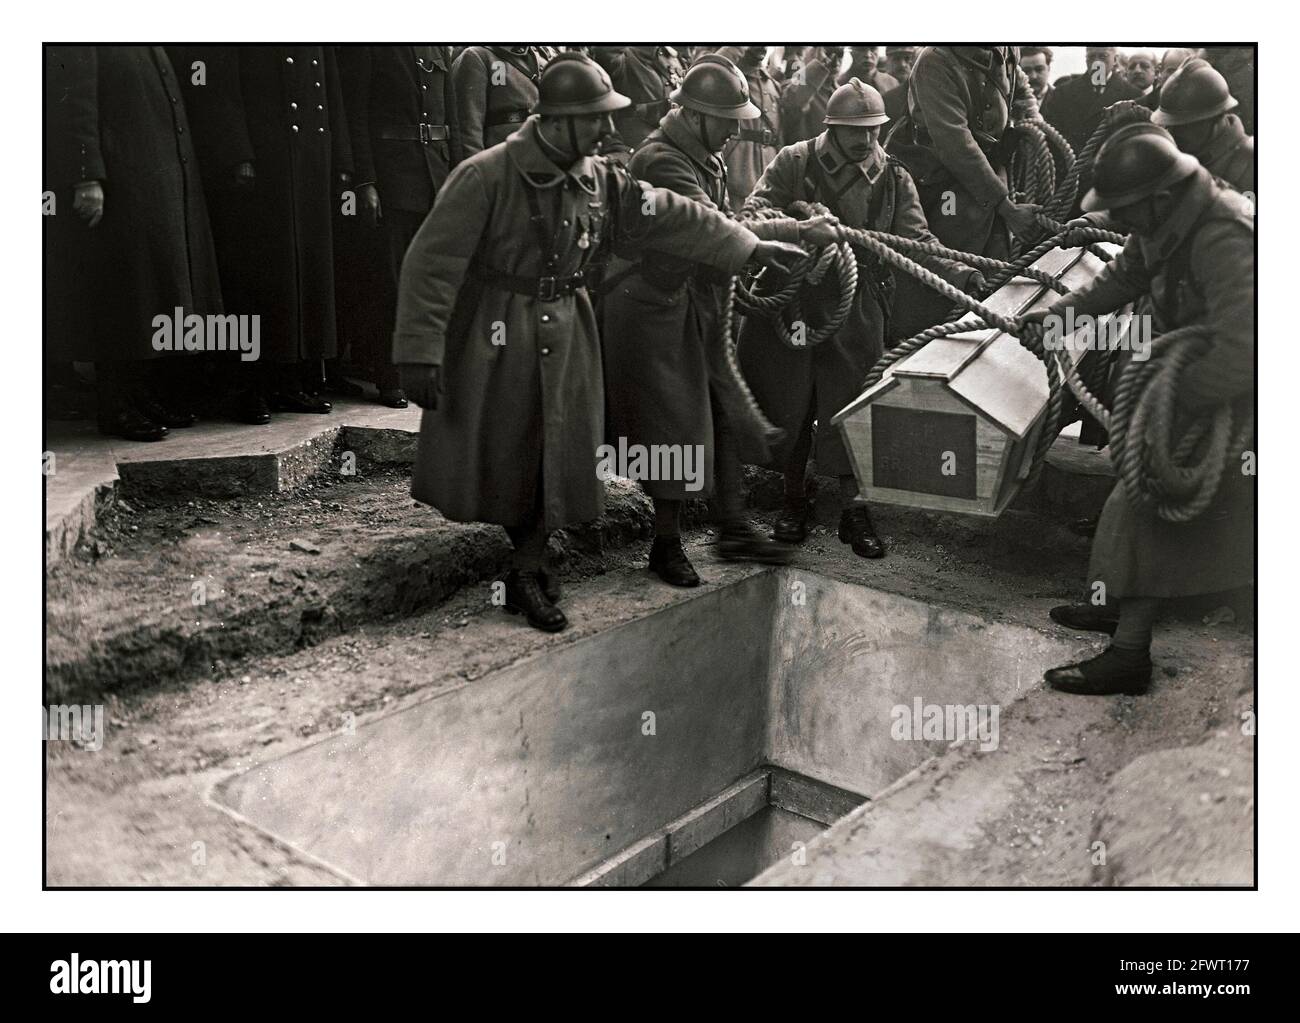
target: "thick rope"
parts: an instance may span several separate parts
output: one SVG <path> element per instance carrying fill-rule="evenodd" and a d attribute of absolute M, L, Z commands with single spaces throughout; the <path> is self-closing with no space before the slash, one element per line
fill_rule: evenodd
<path fill-rule="evenodd" d="M 1211 347 L 1214 335 L 1204 326 L 1192 325 L 1167 332 L 1152 339 L 1150 359 L 1131 359 L 1119 375 L 1112 408 L 1107 408 L 1082 380 L 1075 366 L 1065 375 L 1066 382 L 1084 407 L 1108 429 L 1110 455 L 1130 501 L 1136 507 L 1147 507 L 1169 522 L 1189 522 L 1205 512 L 1213 501 L 1225 470 L 1249 444 L 1256 423 L 1252 400 L 1220 404 L 1209 417 L 1177 416 L 1176 407 L 1179 376 Z"/>
<path fill-rule="evenodd" d="M 1030 280 L 1063 295 L 1069 291 L 1058 278 L 1031 266 L 1051 249 L 1081 247 L 1105 262 L 1113 257 L 1099 243 L 1124 244 L 1125 236 L 1095 227 L 1072 227 L 1064 223 L 1102 142 L 1119 126 L 1151 118 L 1149 109 L 1126 101 L 1110 106 L 1078 158 L 1061 134 L 1040 118 L 1015 125 L 1020 136 L 1011 167 L 1013 201 L 1039 203 L 1038 225 L 1047 235 L 1011 260 L 1000 260 L 883 232 L 841 227 L 842 241 L 802 260 L 776 292 L 762 296 L 734 280 L 724 319 L 729 363 L 756 415 L 766 423 L 735 365 L 732 306 L 738 303 L 745 314 L 768 317 L 782 341 L 792 347 L 810 346 L 832 337 L 846 320 L 857 286 L 856 246 L 945 296 L 955 304 L 948 319 L 888 349 L 867 375 L 862 389 L 873 387 L 890 367 L 936 338 L 995 328 L 1013 337 L 1044 364 L 1049 393 L 1026 485 L 1035 481 L 1056 438 L 1066 385 L 1108 430 L 1110 454 L 1130 500 L 1173 522 L 1187 522 L 1202 514 L 1213 500 L 1228 461 L 1247 445 L 1254 429 L 1254 407 L 1222 405 L 1210 419 L 1201 418 L 1188 425 L 1174 413 L 1178 376 L 1210 343 L 1209 331 L 1201 327 L 1180 328 L 1153 339 L 1151 360 L 1128 362 L 1118 381 L 1113 409 L 1107 409 L 1063 352 L 1046 346 L 1042 324 L 1018 322 L 996 312 L 916 261 L 923 258 L 942 258 L 977 269 L 984 275 L 989 294 L 1017 278 Z M 841 300 L 824 326 L 808 332 L 797 302 L 804 284 L 818 284 L 830 272 L 839 276 Z M 1114 353 L 1102 349 L 1089 361 L 1094 382 L 1104 381 Z M 785 216 L 775 209 L 750 212 L 761 220 Z M 826 212 L 824 206 L 799 204 L 810 214 Z M 789 325 L 798 323 L 804 334 L 796 336 Z"/>

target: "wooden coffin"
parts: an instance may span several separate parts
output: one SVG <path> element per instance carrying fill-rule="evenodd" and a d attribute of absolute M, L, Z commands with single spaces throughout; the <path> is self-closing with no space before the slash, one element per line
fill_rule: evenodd
<path fill-rule="evenodd" d="M 870 501 L 995 517 L 1012 501 L 1029 472 L 1049 394 L 1045 366 L 1014 338 L 997 329 L 975 329 L 935 340 L 894 364 L 880 380 L 832 418 L 833 427 L 841 429 L 862 495 Z M 1053 249 L 1032 265 L 1051 275 L 1061 273 L 1066 286 L 1076 290 L 1097 275 L 1104 263 L 1083 248 Z M 1056 293 L 1033 281 L 1017 277 L 984 301 L 992 309 L 1008 317 L 1048 305 Z M 1087 352 L 1084 347 L 1070 346 L 1071 359 L 1076 362 Z"/>

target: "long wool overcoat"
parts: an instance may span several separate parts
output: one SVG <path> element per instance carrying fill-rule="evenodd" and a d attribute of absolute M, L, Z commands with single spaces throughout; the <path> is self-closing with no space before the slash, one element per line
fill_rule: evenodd
<path fill-rule="evenodd" d="M 1102 315 L 1148 294 L 1158 333 L 1198 323 L 1211 329 L 1214 340 L 1211 349 L 1189 367 L 1178 381 L 1176 425 L 1212 413 L 1218 403 L 1246 398 L 1254 387 L 1255 314 L 1254 229 L 1242 196 L 1219 185 L 1202 169 L 1176 212 L 1151 239 L 1130 238 L 1124 249 L 1088 286 L 1069 296 L 1075 314 Z M 1129 596 L 1176 597 L 1219 592 L 1250 584 L 1254 577 L 1255 543 L 1255 477 L 1249 452 L 1231 452 L 1216 499 L 1205 513 L 1188 523 L 1170 524 L 1145 506 L 1134 507 L 1121 483 L 1116 485 L 1104 507 L 1094 541 L 1089 572 L 1090 582 L 1103 581 L 1107 600 Z"/>
<path fill-rule="evenodd" d="M 644 186 L 608 160 L 588 157 L 560 170 L 541 147 L 534 118 L 504 143 L 472 156 L 453 171 L 406 255 L 401 282 L 393 362 L 442 365 L 445 391 L 437 409 L 423 412 L 412 494 L 455 520 L 521 525 L 540 509 L 545 530 L 593 519 L 603 511 L 604 486 L 598 475 L 598 448 L 603 444 L 605 400 L 600 342 L 591 299 L 583 287 L 550 301 L 502 287 L 496 274 L 531 280 L 547 275 L 567 277 L 589 266 L 611 239 L 635 244 L 734 273 L 745 264 L 757 243 L 755 236 L 720 214 L 667 191 Z M 529 191 L 536 201 L 541 223 L 531 220 Z"/>
<path fill-rule="evenodd" d="M 720 333 L 729 279 L 703 266 L 659 253 L 642 253 L 636 261 L 615 260 L 610 267 L 611 279 L 621 278 L 604 298 L 602 332 L 606 371 L 608 430 L 611 442 L 624 437 L 629 445 L 681 445 L 704 453 L 703 489 L 689 491 L 685 480 L 648 480 L 643 485 L 652 497 L 677 500 L 712 495 L 715 447 L 715 402 L 726 415 L 746 401 L 727 374 L 719 371 L 722 346 L 729 342 Z M 679 109 L 669 113 L 633 156 L 628 169 L 635 177 L 715 210 L 728 211 L 725 165 L 691 133 Z M 738 412 L 731 416 L 743 458 L 762 461 L 767 453 L 747 417 Z M 789 221 L 753 223 L 753 229 L 762 236 L 797 241 L 797 225 Z"/>
<path fill-rule="evenodd" d="M 66 360 L 137 360 L 159 357 L 152 343 L 154 317 L 178 308 L 202 315 L 221 311 L 221 290 L 204 194 L 185 105 L 168 55 L 158 46 L 50 46 L 45 48 L 46 102 L 44 182 L 54 197 L 54 213 L 45 218 L 45 329 L 48 355 Z M 105 195 L 103 220 L 92 228 L 72 210 L 73 186 L 99 180 Z"/>
<path fill-rule="evenodd" d="M 868 253 L 859 256 L 858 287 L 847 319 L 833 337 L 798 350 L 779 339 L 770 320 L 748 316 L 740 333 L 738 356 L 741 369 L 760 407 L 772 423 L 786 432 L 785 444 L 776 454 L 775 467 L 781 467 L 805 422 L 811 418 L 819 422 L 815 458 L 820 473 L 848 476 L 853 470 L 840 435 L 829 427 L 831 417 L 859 395 L 867 373 L 883 353 L 890 307 L 888 278 Z M 933 242 L 911 175 L 878 146 L 861 164 L 849 160 L 833 142 L 829 130 L 814 140 L 799 142 L 783 149 L 767 168 L 742 211 L 747 215 L 773 209 L 786 212 L 797 202 L 815 202 L 826 206 L 846 226 L 880 231 Z M 839 280 L 830 274 L 823 283 L 805 290 L 800 301 L 812 327 L 825 322 L 840 298 Z M 964 286 L 970 271 L 947 260 L 927 256 L 922 264 L 958 287 Z"/>
<path fill-rule="evenodd" d="M 343 203 L 341 175 L 351 172 L 351 156 L 337 67 L 332 46 L 179 46 L 170 51 L 181 77 L 202 164 L 228 312 L 261 315 L 262 360 L 279 363 L 333 357 L 336 346 L 332 219 Z M 232 187 L 234 168 L 245 161 L 254 164 L 255 182 L 249 189 Z"/>

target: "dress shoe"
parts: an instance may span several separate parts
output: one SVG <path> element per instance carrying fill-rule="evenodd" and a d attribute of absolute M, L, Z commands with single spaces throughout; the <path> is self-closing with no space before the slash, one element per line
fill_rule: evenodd
<path fill-rule="evenodd" d="M 1152 665 L 1148 650 L 1134 651 L 1110 646 L 1100 654 L 1082 662 L 1048 670 L 1044 677 L 1049 686 L 1063 692 L 1085 695 L 1107 695 L 1118 694 L 1139 695 L 1146 692 L 1151 681 Z"/>
<path fill-rule="evenodd" d="M 1118 622 L 1118 614 L 1113 610 L 1105 606 L 1096 606 L 1086 603 L 1055 606 L 1049 612 L 1050 618 L 1059 624 L 1080 631 L 1094 631 L 1114 635 Z"/>
<path fill-rule="evenodd" d="M 98 420 L 98 429 L 101 434 L 120 437 L 128 440 L 146 442 L 162 441 L 168 434 L 167 427 L 152 420 L 133 408 L 122 408 L 113 412 L 100 416 Z"/>
<path fill-rule="evenodd" d="M 248 390 L 237 395 L 235 403 L 235 417 L 239 422 L 250 425 L 265 425 L 271 421 L 271 410 L 265 398 L 261 392 L 256 390 Z"/>
<path fill-rule="evenodd" d="M 309 395 L 303 391 L 275 391 L 271 396 L 270 403 L 273 410 L 279 412 L 324 414 L 332 411 L 331 403 L 320 398 Z"/>
<path fill-rule="evenodd" d="M 670 537 L 656 536 L 649 554 L 649 568 L 663 580 L 671 585 L 682 587 L 694 587 L 700 585 L 700 578 L 686 555 L 679 536 Z"/>
<path fill-rule="evenodd" d="M 505 609 L 512 614 L 523 613 L 531 626 L 545 632 L 557 632 L 563 630 L 568 624 L 563 612 L 549 600 L 543 589 L 537 572 L 523 572 L 513 569 L 506 577 Z"/>
<path fill-rule="evenodd" d="M 761 535 L 747 521 L 739 520 L 721 524 L 717 546 L 718 554 L 726 560 L 741 561 L 751 561 L 763 564 L 784 565 L 791 561 L 795 553 L 792 547 Z"/>
<path fill-rule="evenodd" d="M 806 539 L 808 531 L 808 512 L 806 506 L 800 510 L 786 508 L 776 523 L 772 535 L 773 539 L 782 543 L 795 545 L 800 544 Z"/>
<path fill-rule="evenodd" d="M 188 428 L 198 422 L 198 416 L 189 410 L 176 407 L 151 395 L 142 395 L 132 402 L 137 411 L 147 418 L 169 428 Z"/>
<path fill-rule="evenodd" d="M 380 403 L 388 407 L 396 409 L 403 409 L 409 406 L 408 400 L 400 388 L 390 388 L 386 389 L 380 389 L 378 399 Z"/>
<path fill-rule="evenodd" d="M 838 533 L 839 538 L 842 543 L 850 544 L 854 553 L 861 557 L 874 559 L 883 557 L 885 551 L 882 543 L 876 534 L 868 509 L 865 504 L 856 504 L 842 511 Z"/>

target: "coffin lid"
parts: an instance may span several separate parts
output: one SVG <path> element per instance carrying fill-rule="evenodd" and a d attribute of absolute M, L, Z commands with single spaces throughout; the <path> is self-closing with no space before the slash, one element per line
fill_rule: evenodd
<path fill-rule="evenodd" d="M 934 381 L 933 386 L 942 387 L 1017 440 L 1027 433 L 1041 413 L 1049 393 L 1044 365 L 1015 338 L 994 327 L 940 337 L 891 366 L 877 383 L 834 417 L 834 423 L 851 415 L 896 385 L 896 379 L 910 378 Z M 1062 275 L 1062 283 L 1074 290 L 1091 281 L 1105 264 L 1083 248 L 1057 249 L 1049 251 L 1032 265 L 1045 273 Z M 1009 317 L 1050 304 L 1056 293 L 1032 280 L 1017 277 L 984 301 L 990 309 Z M 1117 253 L 1120 247 L 1106 244 L 1102 247 Z M 974 322 L 973 313 L 962 318 Z M 1076 361 L 1083 351 L 1074 351 Z"/>

